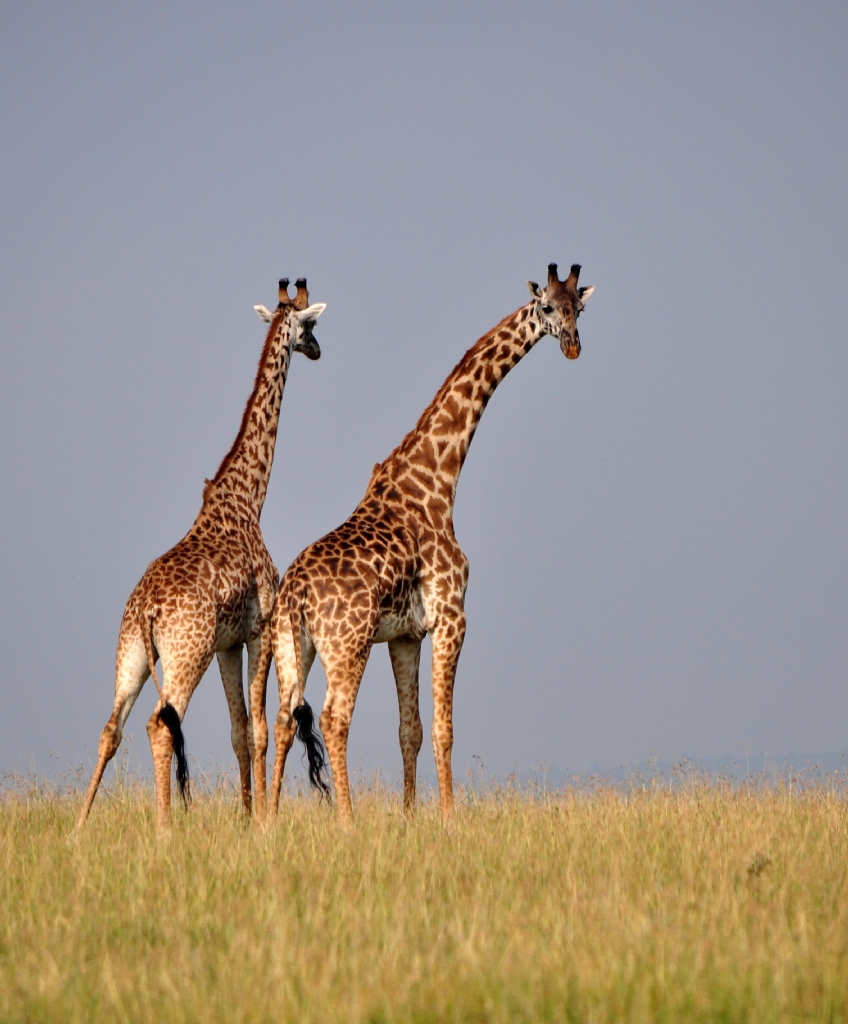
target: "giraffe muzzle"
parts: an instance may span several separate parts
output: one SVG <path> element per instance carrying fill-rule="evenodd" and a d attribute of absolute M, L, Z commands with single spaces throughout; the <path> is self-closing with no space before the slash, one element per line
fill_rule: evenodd
<path fill-rule="evenodd" d="M 317 339 L 310 337 L 309 342 L 298 349 L 309 359 L 314 361 L 320 359 L 321 355 L 321 351 Z"/>
<path fill-rule="evenodd" d="M 311 321 L 305 325 L 304 333 L 301 341 L 294 346 L 294 351 L 302 353 L 311 360 L 318 360 L 322 354 L 317 340 L 314 336 Z"/>
<path fill-rule="evenodd" d="M 575 332 L 574 336 L 563 335 L 561 339 L 561 349 L 566 358 L 573 360 L 579 357 L 581 350 L 579 335 Z"/>

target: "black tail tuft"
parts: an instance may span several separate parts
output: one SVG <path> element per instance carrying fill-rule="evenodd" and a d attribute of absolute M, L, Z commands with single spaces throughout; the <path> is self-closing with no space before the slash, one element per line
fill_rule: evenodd
<path fill-rule="evenodd" d="M 324 746 L 321 738 L 315 727 L 313 711 L 308 703 L 304 702 L 301 706 L 295 708 L 293 714 L 297 727 L 296 733 L 297 737 L 304 745 L 308 762 L 308 775 L 310 783 L 313 787 L 320 789 L 323 795 L 329 796 L 329 787 L 322 774 L 327 767 Z"/>
<path fill-rule="evenodd" d="M 172 704 L 166 702 L 159 714 L 159 719 L 169 730 L 173 739 L 174 754 L 176 758 L 176 778 L 183 803 L 187 806 L 191 802 L 189 771 L 185 750 L 184 738 L 178 713 Z"/>

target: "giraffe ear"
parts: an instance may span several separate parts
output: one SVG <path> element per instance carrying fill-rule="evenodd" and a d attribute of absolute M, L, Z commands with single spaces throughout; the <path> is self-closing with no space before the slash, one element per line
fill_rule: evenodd
<path fill-rule="evenodd" d="M 272 319 L 272 313 L 263 305 L 255 305 L 254 308 L 259 317 L 265 322 L 270 323 Z"/>
<path fill-rule="evenodd" d="M 316 303 L 301 311 L 298 311 L 295 315 L 299 321 L 303 322 L 308 321 L 316 321 L 326 308 L 326 303 Z"/>
<path fill-rule="evenodd" d="M 578 296 L 583 304 L 585 304 L 594 292 L 596 286 L 587 286 L 578 288 Z"/>
<path fill-rule="evenodd" d="M 531 281 L 527 281 L 528 288 L 532 297 L 536 299 L 542 299 L 542 291 L 540 287 L 537 282 Z"/>

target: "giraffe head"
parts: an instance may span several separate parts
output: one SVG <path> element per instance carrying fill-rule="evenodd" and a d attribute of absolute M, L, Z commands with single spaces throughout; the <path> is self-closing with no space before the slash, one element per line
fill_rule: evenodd
<path fill-rule="evenodd" d="M 551 263 L 548 268 L 548 284 L 543 290 L 536 282 L 528 281 L 528 287 L 535 302 L 535 314 L 545 332 L 559 339 L 562 352 L 570 359 L 575 359 L 580 355 L 581 347 L 576 322 L 586 302 L 594 290 L 594 286 L 576 287 L 581 267 L 577 264 L 572 265 L 567 280 L 559 282 L 556 263 Z"/>
<path fill-rule="evenodd" d="M 306 278 L 301 278 L 296 281 L 296 295 L 293 301 L 288 296 L 289 279 L 285 278 L 279 281 L 279 302 L 274 314 L 261 305 L 254 306 L 255 312 L 266 322 L 270 323 L 278 312 L 283 312 L 289 323 L 292 351 L 301 352 L 314 361 L 319 359 L 321 354 L 319 345 L 313 334 L 314 323 L 327 306 L 322 302 L 310 306 Z"/>

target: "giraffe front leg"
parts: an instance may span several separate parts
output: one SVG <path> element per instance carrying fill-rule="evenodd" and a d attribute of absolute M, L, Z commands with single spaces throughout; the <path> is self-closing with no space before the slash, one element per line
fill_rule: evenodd
<path fill-rule="evenodd" d="M 231 724 L 231 741 L 239 766 L 242 803 L 245 814 L 250 816 L 252 803 L 251 790 L 251 755 L 249 738 L 248 717 L 244 696 L 242 676 L 242 644 L 239 643 L 225 651 L 219 651 L 217 655 L 219 669 L 229 709 Z"/>
<path fill-rule="evenodd" d="M 411 637 L 401 637 L 388 642 L 388 647 L 397 690 L 400 717 L 399 736 L 403 763 L 404 783 L 404 809 L 408 814 L 415 810 L 417 759 L 422 745 L 423 733 L 419 707 L 419 671 L 421 648 L 421 640 Z"/>
<path fill-rule="evenodd" d="M 431 631 L 432 647 L 432 679 L 434 706 L 432 738 L 438 778 L 442 819 L 447 824 L 453 816 L 453 794 L 451 764 L 451 756 L 453 741 L 452 709 L 455 674 L 466 630 L 466 622 L 464 611 L 449 617 L 442 616 L 437 626 Z"/>
<path fill-rule="evenodd" d="M 257 818 L 264 826 L 266 815 L 267 771 L 266 762 L 268 739 L 266 712 L 267 681 L 270 667 L 271 653 L 270 623 L 266 621 L 261 626 L 261 633 L 257 636 L 252 636 L 248 642 L 248 675 L 250 680 L 249 691 L 251 714 L 253 771 L 254 779 Z"/>

